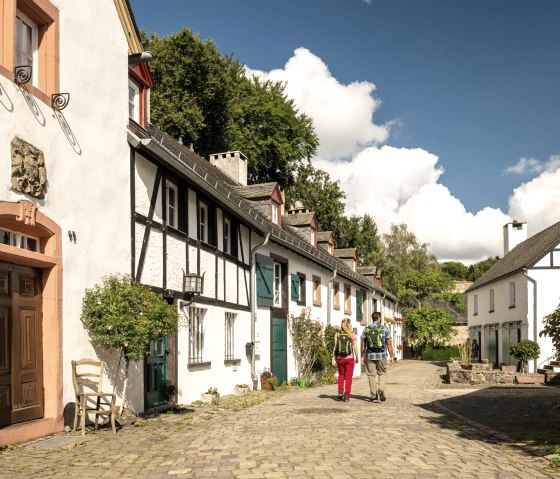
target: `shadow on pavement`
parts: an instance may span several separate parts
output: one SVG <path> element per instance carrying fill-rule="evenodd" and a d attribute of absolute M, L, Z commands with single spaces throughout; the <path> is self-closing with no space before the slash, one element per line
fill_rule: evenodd
<path fill-rule="evenodd" d="M 463 394 L 453 394 L 447 398 L 420 405 L 419 407 L 440 414 L 435 418 L 426 418 L 442 428 L 456 431 L 464 437 L 491 442 L 512 443 L 535 455 L 560 454 L 560 388 L 553 386 L 514 386 L 510 387 L 500 386 L 467 391 Z"/>

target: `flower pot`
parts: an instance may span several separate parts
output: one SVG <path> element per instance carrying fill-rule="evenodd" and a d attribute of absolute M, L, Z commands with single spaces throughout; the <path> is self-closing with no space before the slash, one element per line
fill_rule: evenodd
<path fill-rule="evenodd" d="M 234 394 L 236 395 L 240 395 L 241 396 L 246 395 L 249 393 L 249 389 L 248 387 L 246 388 L 238 387 L 236 386 L 234 390 Z"/>
<path fill-rule="evenodd" d="M 261 378 L 261 389 L 264 390 L 273 390 L 272 384 L 269 379 L 270 378 Z"/>
<path fill-rule="evenodd" d="M 473 366 L 472 364 L 460 364 L 461 368 L 465 370 L 472 370 Z"/>
<path fill-rule="evenodd" d="M 304 388 L 308 386 L 308 380 L 305 378 L 303 378 L 298 380 L 298 385 L 300 388 Z"/>
<path fill-rule="evenodd" d="M 219 395 L 217 394 L 209 394 L 205 393 L 201 395 L 201 399 L 203 402 L 210 403 L 217 403 L 219 400 Z"/>

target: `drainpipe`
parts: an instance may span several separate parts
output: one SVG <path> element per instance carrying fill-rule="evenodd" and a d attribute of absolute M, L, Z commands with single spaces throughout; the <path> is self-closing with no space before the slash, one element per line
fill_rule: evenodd
<path fill-rule="evenodd" d="M 256 251 L 265 246 L 268 242 L 270 237 L 270 233 L 267 234 L 264 241 L 251 249 L 251 254 L 250 259 L 251 263 L 250 276 L 250 285 L 251 329 L 251 344 L 252 348 L 251 361 L 251 377 L 253 382 L 258 380 L 255 368 L 255 346 L 256 330 L 255 326 L 256 322 L 256 290 L 255 286 L 256 266 L 255 255 Z"/>
<path fill-rule="evenodd" d="M 533 333 L 534 341 L 538 343 L 537 322 L 537 283 L 535 279 L 529 276 L 527 272 L 527 268 L 523 268 L 522 272 L 525 277 L 533 284 L 533 326 L 534 330 Z M 534 372 L 537 372 L 538 359 L 534 359 Z"/>
<path fill-rule="evenodd" d="M 331 302 L 332 288 L 332 284 L 333 280 L 337 277 L 337 269 L 334 269 L 333 274 L 333 275 L 329 280 L 328 285 L 327 306 L 327 325 L 331 325 Z"/>

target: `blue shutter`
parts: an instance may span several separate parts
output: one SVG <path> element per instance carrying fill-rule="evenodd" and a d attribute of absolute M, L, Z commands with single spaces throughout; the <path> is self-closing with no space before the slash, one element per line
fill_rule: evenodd
<path fill-rule="evenodd" d="M 291 274 L 291 299 L 298 302 L 299 298 L 300 284 L 300 279 L 299 275 L 295 274 Z"/>
<path fill-rule="evenodd" d="M 356 293 L 356 321 L 361 322 L 363 318 L 362 303 L 363 305 L 362 292 L 363 291 L 357 290 Z"/>
<path fill-rule="evenodd" d="M 270 257 L 258 254 L 256 254 L 256 277 L 257 299 L 257 306 L 272 307 L 273 305 L 273 261 Z"/>

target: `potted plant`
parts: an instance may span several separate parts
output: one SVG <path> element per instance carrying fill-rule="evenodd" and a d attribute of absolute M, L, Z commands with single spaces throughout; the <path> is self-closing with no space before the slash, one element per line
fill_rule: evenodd
<path fill-rule="evenodd" d="M 210 403 L 215 403 L 219 401 L 220 396 L 217 388 L 211 387 L 207 390 L 207 392 L 202 394 L 202 401 Z"/>
<path fill-rule="evenodd" d="M 529 360 L 537 359 L 540 354 L 540 346 L 535 342 L 531 340 L 523 340 L 521 341 L 510 345 L 509 351 L 512 356 L 522 363 L 522 370 L 527 376 L 527 369 L 526 367 Z"/>
<path fill-rule="evenodd" d="M 489 363 L 489 359 L 487 358 L 482 358 L 481 361 L 483 364 L 487 364 Z"/>
<path fill-rule="evenodd" d="M 266 368 L 261 372 L 260 376 L 261 384 L 261 389 L 266 390 L 272 390 L 274 389 L 274 385 L 277 384 L 277 379 L 275 375 L 270 371 L 271 370 Z"/>
<path fill-rule="evenodd" d="M 249 385 L 244 383 L 245 384 L 236 384 L 234 390 L 234 394 L 237 395 L 247 395 L 249 392 Z"/>
<path fill-rule="evenodd" d="M 466 341 L 458 346 L 460 356 L 460 360 L 461 368 L 469 370 L 472 369 L 472 349 L 471 340 L 467 339 Z"/>

